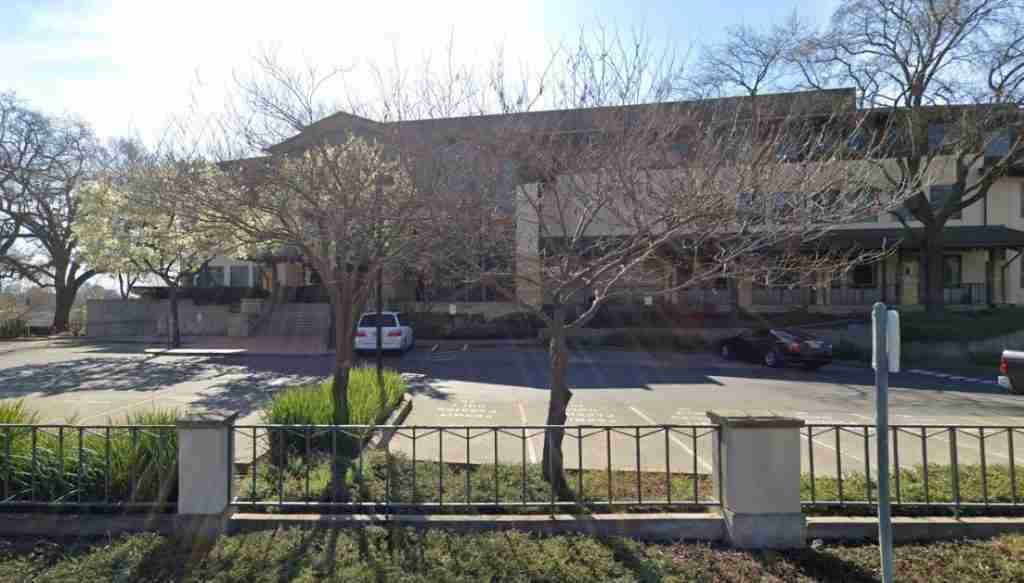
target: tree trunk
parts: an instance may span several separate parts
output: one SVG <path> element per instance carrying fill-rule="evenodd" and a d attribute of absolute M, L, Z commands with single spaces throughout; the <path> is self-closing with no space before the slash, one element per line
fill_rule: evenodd
<path fill-rule="evenodd" d="M 51 328 L 52 333 L 56 334 L 68 331 L 70 322 L 70 316 L 77 291 L 76 287 L 64 285 L 59 285 L 55 287 L 55 302 L 54 317 Z"/>
<path fill-rule="evenodd" d="M 348 391 L 349 372 L 354 362 L 353 331 L 354 331 L 352 296 L 345 290 L 340 289 L 335 292 L 335 301 L 333 305 L 335 327 L 336 355 L 333 379 L 333 420 L 335 424 L 342 425 L 349 424 Z"/>
<path fill-rule="evenodd" d="M 549 406 L 546 421 L 547 425 L 560 427 L 546 430 L 542 461 L 542 474 L 545 480 L 549 482 L 560 497 L 565 496 L 569 490 L 565 481 L 563 449 L 564 427 L 567 419 L 567 408 L 572 397 L 567 381 L 568 351 L 564 321 L 564 308 L 560 307 L 555 310 L 549 347 L 551 382 L 550 387 Z"/>
<path fill-rule="evenodd" d="M 377 274 L 376 285 L 376 310 L 377 314 L 376 327 L 376 368 L 378 399 L 382 406 L 386 403 L 386 395 L 384 390 L 383 369 L 383 352 L 382 321 L 381 314 L 383 313 L 382 276 L 383 270 L 379 269 Z"/>
<path fill-rule="evenodd" d="M 169 343 L 171 348 L 179 348 L 181 344 L 180 322 L 178 300 L 178 290 L 177 285 L 168 285 L 169 293 L 169 320 L 168 327 Z"/>
<path fill-rule="evenodd" d="M 941 314 L 944 309 L 944 290 L 943 267 L 944 244 L 943 225 L 926 226 L 922 243 L 922 276 L 923 303 L 925 304 L 927 313 L 934 315 Z"/>

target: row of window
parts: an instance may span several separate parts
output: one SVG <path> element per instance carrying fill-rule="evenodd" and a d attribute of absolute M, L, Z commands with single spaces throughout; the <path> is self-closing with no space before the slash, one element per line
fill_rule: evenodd
<path fill-rule="evenodd" d="M 209 266 L 202 272 L 196 276 L 196 285 L 199 287 L 215 287 L 219 286 L 236 287 L 251 287 L 255 284 L 252 279 L 252 270 L 250 265 L 233 265 L 228 267 L 227 272 L 223 266 Z"/>

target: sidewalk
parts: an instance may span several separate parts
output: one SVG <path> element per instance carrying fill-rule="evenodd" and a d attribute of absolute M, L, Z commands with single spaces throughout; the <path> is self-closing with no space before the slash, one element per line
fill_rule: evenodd
<path fill-rule="evenodd" d="M 326 348 L 320 339 L 298 336 L 265 336 L 243 337 L 211 336 L 187 336 L 182 338 L 182 346 L 173 350 L 166 347 L 166 337 L 71 338 L 64 341 L 89 344 L 124 343 L 146 345 L 144 353 L 158 355 L 201 356 L 227 356 L 243 354 L 247 356 L 331 356 L 335 352 Z M 538 341 L 533 339 L 465 340 L 431 340 L 417 339 L 418 350 L 446 352 L 474 349 L 510 348 L 520 346 L 538 346 Z"/>
<path fill-rule="evenodd" d="M 144 351 L 148 354 L 186 355 L 191 356 L 224 356 L 244 354 L 248 356 L 324 356 L 334 354 L 325 348 L 323 341 L 317 338 L 294 336 L 283 337 L 269 336 L 239 337 L 213 336 L 183 338 L 181 348 L 171 349 L 167 348 L 165 338 L 146 343 L 153 345 Z"/>

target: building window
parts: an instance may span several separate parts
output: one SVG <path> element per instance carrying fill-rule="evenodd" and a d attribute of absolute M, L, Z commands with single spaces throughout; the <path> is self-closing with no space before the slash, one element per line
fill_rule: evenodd
<path fill-rule="evenodd" d="M 218 287 L 224 285 L 224 268 L 219 266 L 208 266 L 197 275 L 196 284 L 199 287 Z"/>
<path fill-rule="evenodd" d="M 861 288 L 876 287 L 875 275 L 876 273 L 875 264 L 869 264 L 867 265 L 858 265 L 854 267 L 851 273 L 851 279 L 853 287 Z"/>
<path fill-rule="evenodd" d="M 946 126 L 940 122 L 928 122 L 927 129 L 928 150 L 933 153 L 938 151 L 942 148 L 946 132 Z"/>
<path fill-rule="evenodd" d="M 934 210 L 947 206 L 952 206 L 959 205 L 962 197 L 962 195 L 956 185 L 934 185 L 930 187 L 930 194 L 929 198 Z M 962 219 L 962 209 L 950 215 L 950 218 L 957 219 Z"/>
<path fill-rule="evenodd" d="M 250 270 L 248 265 L 238 265 L 236 266 L 231 266 L 229 271 L 230 279 L 229 285 L 232 287 L 248 287 L 251 285 L 250 278 Z"/>
<path fill-rule="evenodd" d="M 306 285 L 310 285 L 313 286 L 318 285 L 322 285 L 322 279 L 319 273 L 315 269 L 311 267 L 306 267 Z"/>
<path fill-rule="evenodd" d="M 958 255 L 948 255 L 943 257 L 943 277 L 944 287 L 956 287 L 962 284 L 962 258 Z"/>

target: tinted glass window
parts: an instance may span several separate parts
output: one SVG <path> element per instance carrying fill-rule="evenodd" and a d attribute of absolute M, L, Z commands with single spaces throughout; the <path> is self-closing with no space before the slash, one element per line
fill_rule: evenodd
<path fill-rule="evenodd" d="M 962 194 L 956 185 L 932 185 L 930 191 L 930 201 L 934 209 L 939 209 L 947 206 L 954 207 L 960 204 Z M 962 219 L 962 210 L 959 210 L 952 214 L 950 218 L 957 219 Z"/>
<path fill-rule="evenodd" d="M 246 264 L 242 266 L 231 266 L 229 270 L 230 284 L 231 287 L 247 287 L 251 285 L 249 278 L 249 268 Z"/>
<path fill-rule="evenodd" d="M 363 316 L 358 327 L 376 327 L 379 319 L 381 327 L 393 327 L 397 326 L 394 315 L 385 314 L 381 315 L 373 314 Z"/>

